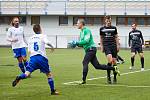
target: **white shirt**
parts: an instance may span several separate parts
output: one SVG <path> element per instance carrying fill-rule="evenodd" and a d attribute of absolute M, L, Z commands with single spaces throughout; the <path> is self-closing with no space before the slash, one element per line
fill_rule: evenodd
<path fill-rule="evenodd" d="M 9 28 L 7 32 L 7 39 L 15 39 L 19 40 L 15 42 L 11 42 L 12 49 L 14 49 L 26 47 L 26 45 L 25 40 L 23 27 L 19 26 L 18 28 L 12 27 Z"/>
<path fill-rule="evenodd" d="M 29 38 L 28 46 L 28 50 L 30 53 L 30 57 L 35 55 L 39 54 L 47 58 L 46 54 L 45 45 L 46 44 L 50 43 L 49 42 L 46 35 L 42 34 L 37 34 L 33 35 L 33 36 Z"/>

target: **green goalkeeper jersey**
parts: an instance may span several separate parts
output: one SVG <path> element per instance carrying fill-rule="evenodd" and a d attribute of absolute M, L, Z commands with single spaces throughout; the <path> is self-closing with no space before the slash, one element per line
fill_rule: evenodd
<path fill-rule="evenodd" d="M 78 43 L 80 47 L 81 45 L 84 49 L 86 53 L 88 51 L 86 50 L 92 47 L 96 47 L 96 45 L 95 45 L 91 31 L 91 30 L 86 27 L 85 27 L 81 30 L 80 35 L 80 39 Z"/>

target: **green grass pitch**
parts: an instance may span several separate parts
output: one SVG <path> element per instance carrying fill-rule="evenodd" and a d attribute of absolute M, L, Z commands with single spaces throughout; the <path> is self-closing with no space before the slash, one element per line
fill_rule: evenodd
<path fill-rule="evenodd" d="M 140 70 L 140 60 L 138 55 L 136 56 L 135 65 L 136 66 L 135 70 L 131 71 L 129 70 L 130 62 L 130 51 L 128 50 L 121 50 L 119 54 L 124 58 L 125 58 L 125 63 L 120 65 L 118 65 L 120 69 L 122 75 L 118 78 L 118 84 L 114 85 L 108 85 L 106 82 L 106 78 L 101 78 L 87 81 L 87 85 L 76 85 L 72 84 L 68 85 L 63 84 L 63 83 L 82 80 L 81 79 L 82 73 L 82 60 L 84 55 L 84 51 L 81 49 L 56 49 L 54 53 L 50 53 L 47 49 L 47 53 L 49 61 L 53 74 L 55 82 L 56 89 L 60 92 L 60 95 L 56 96 L 51 96 L 49 87 L 47 83 L 47 79 L 45 75 L 39 72 L 39 70 L 35 71 L 32 75 L 32 77 L 24 80 L 19 83 L 16 87 L 12 87 L 11 85 L 12 79 L 13 81 L 16 76 L 16 75 L 20 74 L 20 70 L 17 66 L 17 60 L 13 58 L 12 50 L 9 48 L 0 48 L 0 100 L 150 100 L 150 69 L 150 55 L 150 51 L 146 51 L 144 52 L 145 56 L 145 70 L 147 70 L 148 71 L 138 72 L 134 72 Z M 106 75 L 106 71 L 99 70 L 95 70 L 93 66 L 92 67 L 90 63 L 89 68 L 88 79 L 107 76 Z M 97 54 L 98 60 L 99 58 L 100 63 L 106 64 L 107 62 L 105 55 L 98 50 Z M 130 73 L 128 74 L 123 74 L 125 73 Z"/>

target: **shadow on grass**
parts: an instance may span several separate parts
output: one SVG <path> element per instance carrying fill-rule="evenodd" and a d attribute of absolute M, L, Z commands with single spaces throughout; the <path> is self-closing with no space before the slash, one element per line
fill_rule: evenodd
<path fill-rule="evenodd" d="M 10 64 L 0 64 L 0 67 L 4 66 L 7 67 L 11 67 L 16 65 Z"/>

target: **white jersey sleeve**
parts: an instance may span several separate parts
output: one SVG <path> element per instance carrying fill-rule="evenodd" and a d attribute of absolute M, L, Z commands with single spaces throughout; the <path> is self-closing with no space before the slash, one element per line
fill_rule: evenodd
<path fill-rule="evenodd" d="M 10 30 L 12 29 L 9 28 L 6 34 L 7 34 L 7 40 L 10 41 L 12 40 L 12 34 Z"/>

